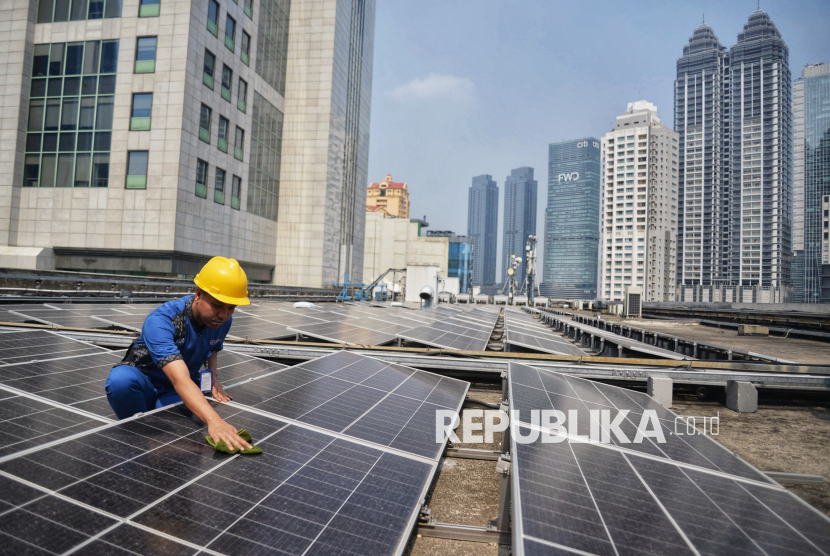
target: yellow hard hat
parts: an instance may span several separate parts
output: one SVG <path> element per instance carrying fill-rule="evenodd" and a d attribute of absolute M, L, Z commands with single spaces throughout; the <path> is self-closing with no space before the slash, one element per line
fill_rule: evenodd
<path fill-rule="evenodd" d="M 233 305 L 249 305 L 247 286 L 247 277 L 244 271 L 236 260 L 218 256 L 208 261 L 194 279 L 195 284 L 204 291 L 221 302 Z"/>

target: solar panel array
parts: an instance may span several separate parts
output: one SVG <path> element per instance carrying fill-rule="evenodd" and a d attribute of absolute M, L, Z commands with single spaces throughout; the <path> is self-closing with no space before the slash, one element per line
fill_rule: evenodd
<path fill-rule="evenodd" d="M 112 352 L 47 331 L 4 332 L 0 360 L 0 527 L 2 552 L 28 554 L 204 554 L 253 555 L 321 553 L 366 555 L 401 554 L 446 444 L 435 442 L 435 409 L 461 409 L 468 383 L 342 351 L 292 368 L 230 352 L 220 354 L 219 377 L 235 400 L 226 404 L 211 403 L 224 420 L 251 432 L 264 454 L 252 457 L 219 454 L 205 443 L 206 428 L 179 404 L 113 423 L 102 387 L 111 366 L 119 361 L 124 352 Z"/>
<path fill-rule="evenodd" d="M 439 321 L 444 322 L 444 332 L 457 328 L 453 335 L 440 335 L 441 348 L 450 344 L 461 346 L 454 349 L 472 349 L 482 342 L 478 339 L 484 335 L 481 329 L 480 314 L 493 314 L 485 309 L 473 309 L 443 306 L 427 311 L 418 311 L 382 305 L 319 305 L 308 308 L 294 308 L 292 303 L 272 302 L 256 302 L 249 306 L 238 307 L 234 313 L 232 327 L 228 337 L 234 339 L 263 340 L 293 339 L 298 335 L 313 340 L 354 345 L 385 345 L 397 341 L 400 335 L 418 327 L 428 327 Z M 148 314 L 159 305 L 152 304 L 32 304 L 10 306 L 5 312 L 7 322 L 25 322 L 75 328 L 118 328 L 126 330 L 140 331 Z M 438 345 L 416 331 L 411 340 L 432 345 Z"/>
<path fill-rule="evenodd" d="M 644 394 L 510 362 L 509 385 L 511 419 L 521 421 L 523 436 L 534 430 L 555 434 L 552 442 L 524 443 L 511 436 L 513 495 L 514 554 L 532 556 L 546 554 L 773 554 L 824 554 L 830 543 L 830 520 L 703 433 L 675 435 L 675 414 Z M 655 411 L 666 440 L 663 444 L 648 437 L 641 443 L 621 443 L 609 425 L 619 410 L 629 410 L 619 427 L 630 440 L 636 438 L 636 429 L 645 410 Z M 555 431 L 528 418 L 531 410 L 561 410 L 567 417 L 563 424 L 567 432 Z M 592 410 L 610 410 L 607 422 L 597 421 L 595 432 L 607 431 L 610 443 L 578 441 L 573 435 L 590 435 Z M 576 412 L 577 430 L 567 429 L 570 410 Z M 685 421 L 679 420 L 681 430 L 687 434 Z"/>
<path fill-rule="evenodd" d="M 494 327 L 498 318 L 498 313 L 480 308 L 475 308 L 467 312 L 452 314 L 440 320 L 403 332 L 398 333 L 397 336 L 406 340 L 446 349 L 477 351 L 485 351 Z"/>
<path fill-rule="evenodd" d="M 584 351 L 561 336 L 556 334 L 548 327 L 540 323 L 527 314 L 520 311 L 506 308 L 504 313 L 505 333 L 505 343 L 556 355 L 587 355 Z"/>

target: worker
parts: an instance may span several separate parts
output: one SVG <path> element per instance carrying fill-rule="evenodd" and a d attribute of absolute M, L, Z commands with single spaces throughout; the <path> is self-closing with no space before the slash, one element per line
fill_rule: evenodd
<path fill-rule="evenodd" d="M 223 389 L 217 377 L 217 357 L 232 324 L 232 315 L 237 305 L 249 305 L 246 274 L 236 260 L 214 256 L 201 270 L 194 280 L 197 287 L 195 293 L 163 304 L 148 315 L 143 324 L 140 336 L 130 346 L 123 360 L 111 369 L 105 387 L 108 400 L 117 417 L 123 419 L 139 413 L 181 402 L 197 417 L 208 426 L 208 434 L 217 443 L 223 440 L 231 448 L 251 449 L 252 445 L 238 435 L 236 429 L 222 419 L 208 402 L 204 393 L 210 393 L 218 402 L 226 402 L 232 399 Z"/>

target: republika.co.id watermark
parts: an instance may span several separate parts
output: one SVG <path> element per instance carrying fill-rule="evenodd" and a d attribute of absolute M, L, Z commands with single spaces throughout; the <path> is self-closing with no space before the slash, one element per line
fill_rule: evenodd
<path fill-rule="evenodd" d="M 463 434 L 460 440 L 454 431 L 461 422 L 457 412 L 450 410 L 436 410 L 435 442 L 442 443 L 447 436 L 452 443 L 494 443 L 494 433 L 504 432 L 510 427 L 510 433 L 517 443 L 527 444 L 539 441 L 543 443 L 574 442 L 590 442 L 611 443 L 613 438 L 616 444 L 642 443 L 647 438 L 659 443 L 667 443 L 666 436 L 719 435 L 719 413 L 716 417 L 694 416 L 675 416 L 672 431 L 665 421 L 660 420 L 655 410 L 645 409 L 639 416 L 630 414 L 630 410 L 593 410 L 582 410 L 530 410 L 530 423 L 522 421 L 518 410 L 513 412 L 515 417 L 512 422 L 507 414 L 500 410 L 463 410 Z M 588 434 L 580 434 L 580 420 L 588 422 Z"/>

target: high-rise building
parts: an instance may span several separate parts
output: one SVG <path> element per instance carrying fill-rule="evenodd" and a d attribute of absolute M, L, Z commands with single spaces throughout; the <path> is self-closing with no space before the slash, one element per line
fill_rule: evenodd
<path fill-rule="evenodd" d="M 507 270 L 510 265 L 510 255 L 522 258 L 522 263 L 516 270 L 516 280 L 520 285 L 524 282 L 526 271 L 526 256 L 525 249 L 529 235 L 536 235 L 536 223 L 538 182 L 534 179 L 534 169 L 530 167 L 522 167 L 511 171 L 511 175 L 506 178 L 504 192 L 502 260 L 502 273 L 501 282 L 505 283 L 508 279 Z"/>
<path fill-rule="evenodd" d="M 205 261 L 217 254 L 238 258 L 251 280 L 301 286 L 327 286 L 347 273 L 359 280 L 362 270 L 375 0 L 269 0 L 220 3 L 214 0 L 148 2 L 44 0 L 33 2 L 13 0 L 0 5 L 0 17 L 9 27 L 0 37 L 5 62 L 0 68 L 5 116 L 0 123 L 1 160 L 0 192 L 5 210 L 0 212 L 0 251 L 24 267 L 182 277 L 194 275 Z"/>
<path fill-rule="evenodd" d="M 498 230 L 498 187 L 491 175 L 481 175 L 473 178 L 468 197 L 468 225 L 467 234 L 474 242 L 475 255 L 473 259 L 472 284 L 478 286 L 493 286 L 496 282 L 497 238 Z"/>
<path fill-rule="evenodd" d="M 387 216 L 392 216 L 398 218 L 409 218 L 409 208 L 410 204 L 408 196 L 407 182 L 394 182 L 390 173 L 380 182 L 375 182 L 370 184 L 367 193 L 366 203 L 367 211 L 374 212 L 380 211 Z"/>
<path fill-rule="evenodd" d="M 791 288 L 792 220 L 793 207 L 792 116 L 791 78 L 788 63 L 788 49 L 778 30 L 765 12 L 757 10 L 750 17 L 735 45 L 730 49 L 727 73 L 726 100 L 729 109 L 725 114 L 724 133 L 725 155 L 729 171 L 728 223 L 728 263 L 725 274 L 734 286 L 757 286 L 786 289 Z"/>
<path fill-rule="evenodd" d="M 722 278 L 722 247 L 724 186 L 723 163 L 724 72 L 728 59 L 728 54 L 709 25 L 702 23 L 694 32 L 677 63 L 677 77 L 675 81 L 674 129 L 679 137 L 678 213 L 677 278 L 681 285 L 711 285 Z"/>
<path fill-rule="evenodd" d="M 544 296 L 561 299 L 595 299 L 597 294 L 598 249 L 600 229 L 600 143 L 597 139 L 590 137 L 585 139 L 549 144 L 547 207 L 545 213 L 544 252 L 544 278 L 540 288 Z"/>
<path fill-rule="evenodd" d="M 830 254 L 829 230 L 825 227 L 827 218 L 825 200 L 830 193 L 830 64 L 813 64 L 803 68 L 801 78 L 795 81 L 793 106 L 794 120 L 794 162 L 793 301 L 797 303 L 830 302 L 826 295 L 822 295 L 822 263 L 827 264 Z"/>
<path fill-rule="evenodd" d="M 623 300 L 625 286 L 639 286 L 643 288 L 645 302 L 674 301 L 676 293 L 676 268 L 678 152 L 678 134 L 664 125 L 658 116 L 656 106 L 646 101 L 630 102 L 625 113 L 617 118 L 616 127 L 602 138 L 601 219 L 599 272 L 599 294 L 603 299 Z"/>

